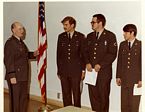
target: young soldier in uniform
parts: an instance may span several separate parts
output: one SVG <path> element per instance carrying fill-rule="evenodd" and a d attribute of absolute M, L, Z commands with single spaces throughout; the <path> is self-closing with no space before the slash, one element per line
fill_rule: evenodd
<path fill-rule="evenodd" d="M 126 41 L 121 42 L 120 45 L 119 49 L 117 65 L 116 82 L 118 86 L 121 86 L 121 112 L 139 112 L 139 108 L 140 96 L 134 96 L 133 93 L 134 84 L 138 84 L 138 88 L 140 88 L 142 86 L 141 75 L 141 41 L 137 40 L 136 37 L 137 33 L 137 29 L 135 25 L 133 24 L 128 24 L 123 27 L 124 35 L 123 33 L 125 40 Z"/>
<path fill-rule="evenodd" d="M 110 31 L 109 31 L 104 28 L 106 23 L 106 19 L 105 19 L 104 15 L 100 14 L 95 14 L 92 19 L 91 26 L 92 24 L 92 28 L 94 31 L 88 34 L 87 37 L 87 45 L 86 52 L 87 50 L 87 55 L 85 55 L 86 67 L 88 71 L 92 71 L 92 68 L 94 68 L 97 73 L 98 71 L 98 74 L 97 81 L 95 86 L 89 85 L 88 84 L 90 100 L 91 104 L 92 110 L 96 112 L 108 112 L 109 110 L 109 103 L 110 85 L 112 77 L 112 64 L 116 57 L 117 53 L 117 45 L 116 38 L 115 34 Z"/>
<path fill-rule="evenodd" d="M 83 80 L 84 74 L 85 64 L 83 60 L 84 50 L 84 44 L 85 36 L 81 33 L 77 31 L 75 31 L 76 23 L 75 19 L 73 17 L 67 16 L 62 21 L 62 22 L 65 32 L 61 33 L 58 37 L 57 52 L 57 62 L 58 72 L 57 74 L 60 79 L 62 88 L 63 100 L 63 102 L 64 106 L 73 105 L 77 107 L 81 107 L 81 100 L 80 85 L 81 77 Z M 72 100 L 73 98 L 73 102 Z M 74 105 L 73 103 L 74 101 Z"/>

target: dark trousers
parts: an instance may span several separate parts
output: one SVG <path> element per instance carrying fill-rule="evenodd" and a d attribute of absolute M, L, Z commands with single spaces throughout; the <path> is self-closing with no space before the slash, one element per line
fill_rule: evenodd
<path fill-rule="evenodd" d="M 17 82 L 16 84 L 11 84 L 10 81 L 6 81 L 8 82 L 9 92 L 9 97 L 10 105 L 9 103 L 10 107 L 10 112 L 27 112 L 28 102 L 28 82 L 26 81 Z"/>
<path fill-rule="evenodd" d="M 139 95 L 135 96 L 133 94 L 133 87 L 121 87 L 121 112 L 139 112 L 140 95 L 139 97 Z"/>
<path fill-rule="evenodd" d="M 109 112 L 109 101 L 110 89 L 110 85 L 111 79 L 104 79 L 106 80 L 102 79 L 98 79 L 96 85 L 97 86 L 88 85 L 89 93 L 90 100 L 91 106 L 93 111 L 98 112 Z"/>
<path fill-rule="evenodd" d="M 62 95 L 63 93 L 63 102 L 64 106 L 66 106 L 73 105 L 77 107 L 81 107 L 81 100 L 80 85 L 80 81 L 81 79 L 77 77 L 78 78 L 73 77 L 75 78 L 71 77 L 61 77 Z M 73 102 L 72 100 L 73 98 Z"/>

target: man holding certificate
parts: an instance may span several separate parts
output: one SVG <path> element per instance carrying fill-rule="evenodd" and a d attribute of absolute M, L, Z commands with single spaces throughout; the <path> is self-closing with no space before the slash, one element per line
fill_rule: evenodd
<path fill-rule="evenodd" d="M 112 77 L 112 64 L 116 57 L 117 53 L 117 45 L 116 38 L 115 34 L 110 31 L 109 31 L 104 28 L 106 23 L 106 19 L 105 19 L 104 15 L 100 14 L 95 14 L 92 18 L 91 24 L 92 26 L 93 32 L 89 33 L 87 36 L 87 41 L 86 54 L 87 54 L 85 59 L 86 63 L 86 68 L 88 71 L 92 71 L 94 69 L 98 76 L 97 75 L 97 80 L 96 85 L 88 85 L 89 91 L 90 100 L 91 104 L 92 110 L 96 112 L 108 112 L 109 110 L 109 103 L 110 85 Z"/>
<path fill-rule="evenodd" d="M 139 108 L 140 96 L 137 92 L 141 90 L 136 88 L 140 88 L 142 86 L 141 75 L 141 41 L 137 40 L 136 37 L 137 33 L 137 29 L 135 25 L 133 24 L 128 24 L 124 26 L 123 31 L 124 32 L 123 35 L 124 35 L 125 41 L 121 42 L 119 49 L 117 66 L 116 81 L 117 85 L 120 86 L 121 86 L 121 112 L 139 112 Z M 137 93 L 138 95 L 135 94 Z"/>

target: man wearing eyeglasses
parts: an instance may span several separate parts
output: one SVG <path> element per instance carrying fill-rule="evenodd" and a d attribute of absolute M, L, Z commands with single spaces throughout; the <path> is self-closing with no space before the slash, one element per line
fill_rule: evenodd
<path fill-rule="evenodd" d="M 115 34 L 110 31 L 109 31 L 104 28 L 106 23 L 106 19 L 105 19 L 104 15 L 100 14 L 96 14 L 94 15 L 93 15 L 91 24 L 92 26 L 93 32 L 89 33 L 87 36 L 87 41 L 86 54 L 87 54 L 85 59 L 86 63 L 86 68 L 88 71 L 92 71 L 92 69 L 95 69 L 96 73 L 97 71 L 98 73 L 97 81 L 95 86 L 91 85 L 88 85 L 90 101 L 91 103 L 92 110 L 96 112 L 108 112 L 109 110 L 109 103 L 110 85 L 112 77 L 112 64 L 116 57 L 117 53 L 117 43 Z"/>

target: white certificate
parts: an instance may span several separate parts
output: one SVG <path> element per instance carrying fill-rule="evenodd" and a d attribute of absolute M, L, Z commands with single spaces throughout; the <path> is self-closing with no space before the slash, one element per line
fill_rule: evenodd
<path fill-rule="evenodd" d="M 133 95 L 141 95 L 142 93 L 142 87 L 138 88 L 138 86 L 137 88 L 138 84 L 134 84 Z"/>
<path fill-rule="evenodd" d="M 84 78 L 84 83 L 92 85 L 94 85 L 95 87 L 96 83 L 98 74 L 99 73 L 94 70 L 96 69 L 92 69 L 92 72 L 90 72 L 86 70 L 85 79 Z"/>

